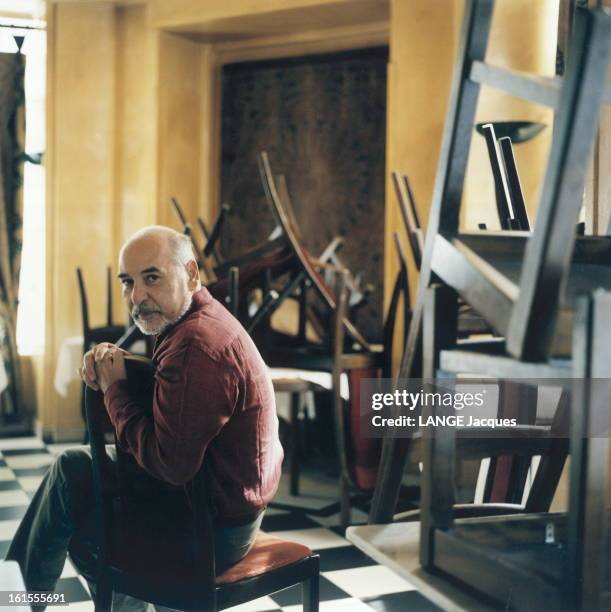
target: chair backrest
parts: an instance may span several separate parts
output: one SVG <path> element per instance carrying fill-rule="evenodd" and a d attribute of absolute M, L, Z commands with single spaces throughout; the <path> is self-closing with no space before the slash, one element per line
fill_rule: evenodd
<path fill-rule="evenodd" d="M 215 277 L 212 265 L 208 259 L 208 254 L 205 253 L 205 248 L 201 246 L 193 231 L 193 225 L 187 219 L 177 199 L 173 197 L 170 200 L 170 204 L 175 212 L 182 227 L 182 230 L 185 235 L 190 237 L 193 247 L 194 252 L 199 269 L 204 272 L 207 282 L 215 281 Z M 207 238 L 204 231 L 204 238 L 207 242 Z M 203 231 L 201 223 L 198 227 Z"/>
<path fill-rule="evenodd" d="M 396 277 L 391 296 L 384 324 L 383 339 L 383 351 L 384 357 L 383 378 L 392 378 L 393 347 L 394 347 L 397 318 L 399 311 L 399 306 L 402 302 L 403 324 L 402 350 L 405 345 L 408 330 L 411 319 L 411 308 L 409 284 L 408 270 L 406 258 L 398 233 L 396 231 L 393 235 L 396 250 L 399 262 L 399 271 Z"/>
<path fill-rule="evenodd" d="M 406 233 L 410 245 L 413 258 L 417 269 L 419 270 L 421 266 L 423 250 L 423 237 L 420 218 L 414 196 L 408 176 L 394 171 L 392 177 L 396 197 Z"/>
<path fill-rule="evenodd" d="M 359 404 L 360 382 L 362 378 L 376 378 L 379 374 L 379 368 L 370 366 L 354 369 L 346 369 L 343 361 L 345 330 L 343 319 L 347 310 L 348 292 L 346 285 L 346 272 L 341 271 L 336 274 L 335 288 L 337 299 L 337 305 L 334 315 L 332 346 L 333 354 L 332 381 L 334 416 L 334 429 L 337 453 L 343 478 L 355 488 L 366 491 L 372 491 L 375 485 L 382 442 L 378 439 L 365 438 L 360 435 L 360 408 Z M 345 404 L 341 392 L 341 378 L 344 373 L 348 376 L 349 386 L 349 398 Z"/>
<path fill-rule="evenodd" d="M 83 334 L 85 341 L 88 334 L 90 328 L 89 321 L 89 315 L 88 302 L 87 295 L 82 272 L 81 268 L 77 266 L 76 270 L 77 280 L 79 291 L 81 307 L 81 312 L 83 328 Z"/>
<path fill-rule="evenodd" d="M 310 257 L 300 242 L 288 216 L 282 204 L 272 172 L 267 154 L 264 152 L 259 155 L 259 167 L 264 188 L 268 201 L 272 203 L 276 217 L 290 246 L 309 280 L 326 305 L 332 312 L 336 310 L 335 298 L 332 291 L 326 284 L 311 262 Z M 345 316 L 343 321 L 347 334 L 365 350 L 370 350 L 370 345 L 360 332 Z"/>
<path fill-rule="evenodd" d="M 87 337 L 91 328 L 90 324 L 88 302 L 87 294 L 83 275 L 81 267 L 77 267 L 76 271 L 81 307 L 81 311 L 83 327 L 83 336 L 87 344 Z M 112 275 L 110 265 L 106 269 L 106 294 L 107 298 L 106 305 L 106 325 L 109 327 L 113 325 L 112 285 Z"/>
<path fill-rule="evenodd" d="M 407 262 L 398 234 L 394 233 L 394 237 L 400 266 L 393 289 L 384 325 L 384 342 L 381 364 L 352 368 L 346 368 L 344 361 L 345 329 L 343 321 L 348 305 L 348 290 L 346 286 L 347 272 L 339 270 L 336 274 L 335 293 L 337 306 L 334 314 L 332 344 L 333 357 L 332 380 L 336 445 L 344 478 L 354 487 L 369 492 L 373 490 L 377 477 L 381 448 L 381 440 L 365 438 L 361 434 L 360 385 L 362 378 L 392 378 L 393 349 L 400 304 L 403 305 L 403 347 L 411 316 Z M 348 376 L 349 397 L 346 405 L 340 393 L 342 373 Z"/>
<path fill-rule="evenodd" d="M 98 547 L 98 580 L 111 580 L 109 563 L 111 552 L 108 547 L 111 540 L 110 531 L 113 527 L 112 516 L 113 511 L 112 502 L 104 492 L 114 489 L 108 480 L 109 474 L 105 435 L 105 422 L 108 418 L 103 405 L 103 396 L 101 392 L 92 390 L 88 387 L 86 391 L 86 413 L 92 459 L 94 501 L 95 499 L 95 535 Z M 193 547 L 196 556 L 193 560 L 193 567 L 196 573 L 197 592 L 192 594 L 194 603 L 199 609 L 208 610 L 216 609 L 214 544 L 213 527 L 205 463 L 195 477 L 187 486 L 193 514 L 194 537 L 199 544 Z M 136 356 L 128 356 L 125 360 L 129 388 L 132 395 L 139 397 L 143 405 L 152 405 L 152 401 L 154 366 L 151 360 Z M 119 471 L 119 490 L 125 493 L 129 484 L 123 481 L 121 468 L 123 453 L 119 445 L 116 445 Z"/>

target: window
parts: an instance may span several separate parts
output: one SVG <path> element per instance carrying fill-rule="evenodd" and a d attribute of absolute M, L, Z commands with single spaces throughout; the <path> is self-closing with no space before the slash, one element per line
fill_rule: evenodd
<path fill-rule="evenodd" d="M 19 304 L 17 326 L 17 342 L 19 353 L 23 355 L 41 354 L 44 350 L 45 318 L 45 173 L 43 165 L 28 162 L 24 163 L 23 217 L 23 244 L 19 290 Z M 12 34 L 25 35 L 25 39 L 21 50 L 26 56 L 25 93 L 26 99 L 26 153 L 33 157 L 45 151 L 45 96 L 46 74 L 46 32 L 42 30 L 25 30 L 0 28 L 0 52 L 17 52 L 17 47 Z M 7 19 L 11 24 L 28 25 L 27 21 L 16 19 Z"/>

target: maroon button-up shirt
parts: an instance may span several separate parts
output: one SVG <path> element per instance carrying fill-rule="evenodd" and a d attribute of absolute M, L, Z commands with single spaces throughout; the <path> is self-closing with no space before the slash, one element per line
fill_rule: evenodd
<path fill-rule="evenodd" d="M 265 506 L 276 492 L 281 473 L 283 453 L 279 440 L 273 387 L 266 365 L 249 335 L 225 307 L 204 288 L 193 295 L 191 308 L 182 320 L 158 337 L 153 357 L 155 368 L 153 408 L 141 405 L 129 394 L 126 381 L 117 381 L 107 389 L 104 398 L 106 408 L 116 431 L 119 444 L 134 456 L 138 464 L 153 477 L 174 485 L 184 485 L 194 477 L 205 459 L 209 469 L 213 502 L 220 522 L 249 517 Z"/>

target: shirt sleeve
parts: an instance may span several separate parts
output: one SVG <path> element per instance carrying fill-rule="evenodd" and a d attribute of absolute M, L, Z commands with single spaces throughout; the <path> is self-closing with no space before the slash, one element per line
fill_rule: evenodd
<path fill-rule="evenodd" d="M 166 482 L 176 485 L 183 485 L 193 478 L 201 466 L 206 449 L 232 415 L 237 401 L 238 387 L 234 371 L 211 358 L 197 347 L 188 345 L 164 357 L 156 372 L 152 408 L 143 405 L 129 393 L 127 381 L 123 380 L 116 382 L 108 388 L 104 396 L 105 405 L 116 432 L 119 444 L 134 456 L 138 464 L 152 476 Z"/>

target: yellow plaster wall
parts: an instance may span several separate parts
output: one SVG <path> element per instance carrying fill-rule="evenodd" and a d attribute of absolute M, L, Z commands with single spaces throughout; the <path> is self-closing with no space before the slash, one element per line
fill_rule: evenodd
<path fill-rule="evenodd" d="M 57 355 L 62 341 L 67 337 L 80 333 L 81 319 L 75 272 L 77 265 L 82 267 L 90 292 L 90 311 L 94 321 L 102 319 L 104 302 L 96 289 L 103 287 L 104 266 L 113 260 L 113 240 L 114 217 L 115 81 L 115 38 L 114 7 L 102 4 L 79 6 L 68 3 L 49 6 L 49 36 L 53 39 L 49 48 L 49 95 L 53 97 L 49 107 L 47 244 L 48 278 L 45 394 L 39 405 L 39 415 L 43 430 L 47 434 L 61 430 L 69 432 L 82 424 L 75 422 L 75 411 L 78 416 L 78 385 L 72 385 L 68 399 L 60 398 L 52 386 Z M 95 31 L 95 36 L 83 35 Z"/>
<path fill-rule="evenodd" d="M 393 0 L 391 6 L 391 25 L 388 100 L 387 171 L 398 170 L 409 175 L 422 219 L 426 223 L 431 202 L 464 4 L 462 0 L 440 3 L 423 0 Z M 534 3 L 528 0 L 497 0 L 492 23 L 487 61 L 521 71 L 552 75 L 554 71 L 557 12 L 557 0 L 544 0 Z M 546 123 L 548 128 L 529 143 L 514 148 L 529 212 L 533 216 L 551 138 L 552 112 L 548 109 L 532 105 L 487 88 L 482 88 L 476 121 L 524 119 Z M 473 134 L 462 214 L 462 225 L 475 229 L 478 222 L 486 222 L 492 228 L 498 227 L 494 197 L 494 188 L 484 141 L 481 136 Z M 391 233 L 402 226 L 392 185 L 389 179 L 387 184 L 385 277 L 387 299 L 397 267 Z M 413 301 L 416 296 L 417 275 L 412 266 L 410 274 Z"/>
<path fill-rule="evenodd" d="M 151 23 L 157 27 L 177 27 L 195 24 L 207 23 L 219 20 L 252 15 L 259 15 L 281 11 L 290 11 L 316 8 L 346 11 L 350 10 L 350 4 L 375 4 L 386 5 L 388 0 L 173 0 L 169 2 L 165 0 L 149 0 L 149 13 Z"/>
<path fill-rule="evenodd" d="M 155 205 L 158 198 L 158 183 L 153 179 L 157 172 L 158 111 L 157 92 L 159 86 L 158 77 L 159 51 L 159 32 L 146 27 L 146 10 L 142 5 L 118 9 L 117 14 L 117 131 L 117 191 L 116 204 L 119 210 L 120 230 L 116 238 L 115 249 L 119 247 L 123 240 L 140 227 L 156 222 Z"/>
<path fill-rule="evenodd" d="M 201 86 L 200 93 L 201 97 L 200 116 L 201 121 L 200 140 L 200 180 L 199 189 L 200 199 L 199 212 L 208 226 L 212 227 L 218 207 L 220 195 L 220 137 L 221 127 L 219 122 L 221 99 L 221 70 L 214 46 L 205 43 L 201 48 L 200 78 Z"/>
<path fill-rule="evenodd" d="M 172 34 L 161 32 L 159 50 L 158 102 L 159 106 L 158 176 L 159 192 L 157 218 L 159 223 L 181 229 L 169 203 L 171 197 L 177 198 L 188 218 L 194 222 L 200 207 L 200 170 L 202 83 L 201 77 L 202 65 L 202 46 L 188 39 Z"/>
<path fill-rule="evenodd" d="M 60 397 L 52 386 L 58 354 L 65 339 L 83 333 L 75 269 L 79 265 L 83 268 L 89 299 L 91 324 L 104 324 L 106 296 L 105 267 L 110 264 L 116 274 L 117 253 L 124 239 L 143 225 L 162 222 L 177 226 L 167 203 L 171 194 L 178 197 L 191 217 L 201 213 L 201 165 L 202 45 L 148 27 L 145 6 L 116 7 L 111 4 L 85 4 L 61 3 L 50 5 L 49 25 L 48 178 L 49 200 L 47 270 L 49 289 L 47 296 L 47 332 L 42 400 L 39 404 L 39 420 L 44 434 L 51 439 L 78 439 L 84 429 L 79 409 L 80 388 L 76 380 L 70 387 L 67 399 Z M 126 319 L 118 282 L 113 287 L 115 321 Z"/>
<path fill-rule="evenodd" d="M 343 0 L 178 0 L 162 1 L 146 6 L 115 7 L 108 3 L 81 3 L 51 4 L 49 9 L 48 168 L 49 173 L 47 347 L 45 356 L 46 376 L 40 413 L 43 429 L 59 440 L 82 428 L 78 403 L 79 387 L 75 384 L 68 399 L 59 399 L 52 385 L 56 356 L 64 338 L 80 333 L 81 323 L 74 268 L 83 265 L 89 287 L 94 325 L 103 322 L 104 265 L 115 262 L 119 243 L 136 228 L 154 221 L 178 227 L 167 200 L 175 195 L 192 220 L 199 214 L 210 223 L 218 206 L 219 160 L 220 57 L 240 57 L 240 53 L 274 55 L 279 47 L 295 54 L 304 43 L 302 34 L 288 35 L 262 40 L 258 32 L 257 44 L 205 44 L 151 27 L 164 21 L 186 22 L 280 9 L 343 4 Z M 421 215 L 426 223 L 432 195 L 462 11 L 463 0 L 390 0 L 387 135 L 386 174 L 395 169 L 410 175 Z M 521 69 L 546 68 L 554 24 L 549 23 L 552 0 L 533 3 L 526 0 L 498 0 L 499 11 L 508 15 L 509 31 L 498 30 L 503 14 L 495 20 L 493 53 L 505 63 Z M 386 195 L 385 288 L 390 291 L 397 268 L 391 233 L 402 225 L 389 181 Z M 482 110 L 523 118 L 526 111 L 510 101 L 484 97 Z M 534 178 L 540 174 L 540 141 L 523 176 L 529 195 L 536 187 Z M 466 188 L 478 194 L 487 166 L 480 158 Z M 473 199 L 465 219 L 479 218 L 490 205 L 489 196 Z M 527 6 L 533 17 L 526 23 L 519 12 Z M 322 40 L 322 35 L 307 38 L 307 52 L 312 52 L 312 41 Z M 370 24 L 362 25 L 366 36 L 359 40 L 371 40 Z M 350 29 L 349 38 L 358 46 L 359 36 Z M 525 37 L 535 50 L 525 53 Z M 320 43 L 326 52 L 331 51 L 328 41 Z M 379 27 L 374 36 L 387 35 Z M 115 291 L 116 307 L 122 308 Z M 411 269 L 412 286 L 417 278 Z"/>
<path fill-rule="evenodd" d="M 441 3 L 424 0 L 391 0 L 390 59 L 388 71 L 387 122 L 387 160 L 385 267 L 385 294 L 388 301 L 398 266 L 392 236 L 393 232 L 400 230 L 405 251 L 409 250 L 390 177 L 391 172 L 396 170 L 409 176 L 423 224 L 426 223 L 431 202 L 456 49 L 457 34 L 460 23 L 460 3 L 456 0 Z M 410 257 L 409 268 L 412 303 L 416 297 L 417 273 Z"/>
<path fill-rule="evenodd" d="M 158 113 L 157 91 L 158 87 L 159 35 L 157 31 L 147 27 L 145 6 L 132 6 L 117 9 L 116 16 L 117 40 L 116 103 L 115 195 L 114 206 L 116 210 L 113 240 L 113 271 L 116 272 L 118 250 L 126 238 L 139 228 L 156 222 L 156 212 L 158 197 L 157 169 Z M 125 320 L 124 308 L 117 282 L 113 293 L 115 319 Z"/>

